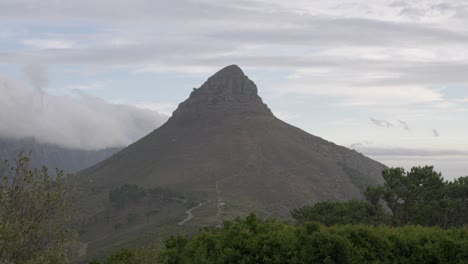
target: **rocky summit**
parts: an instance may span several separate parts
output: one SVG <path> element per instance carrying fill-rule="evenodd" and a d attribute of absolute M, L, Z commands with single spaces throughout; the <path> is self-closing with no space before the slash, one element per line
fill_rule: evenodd
<path fill-rule="evenodd" d="M 341 200 L 361 198 L 366 186 L 382 182 L 381 173 L 385 166 L 354 151 L 325 140 L 286 123 L 275 117 L 259 96 L 256 85 L 243 72 L 238 66 L 231 65 L 215 73 L 200 87 L 193 90 L 188 99 L 181 103 L 166 123 L 143 138 L 106 160 L 78 174 L 81 189 L 87 193 L 81 198 L 81 207 L 91 219 L 105 219 L 106 225 L 94 228 L 98 234 L 109 225 L 122 223 L 121 216 L 108 217 L 111 204 L 108 193 L 126 184 L 134 184 L 142 188 L 156 188 L 179 194 L 177 201 L 186 202 L 178 212 L 175 205 L 166 211 L 162 207 L 154 208 L 147 212 L 137 211 L 131 213 L 142 219 L 139 225 L 151 225 L 151 218 L 145 218 L 148 212 L 157 211 L 158 223 L 167 223 L 164 229 L 180 224 L 186 226 L 207 226 L 220 224 L 224 220 L 254 212 L 264 216 L 289 217 L 290 210 L 324 200 Z M 96 242 L 99 235 L 93 235 L 91 230 L 82 237 Z M 148 205 L 134 205 L 130 208 L 143 208 Z M 135 239 L 141 239 L 141 231 Z M 101 233 L 102 238 L 110 235 Z M 114 243 L 115 239 L 104 243 Z"/>
<path fill-rule="evenodd" d="M 211 77 L 199 88 L 195 88 L 188 99 L 179 105 L 178 109 L 173 114 L 173 119 L 220 118 L 232 115 L 250 115 L 273 116 L 270 110 L 258 95 L 257 88 L 254 82 L 249 79 L 237 65 L 232 65 L 226 67 L 219 71 Z"/>

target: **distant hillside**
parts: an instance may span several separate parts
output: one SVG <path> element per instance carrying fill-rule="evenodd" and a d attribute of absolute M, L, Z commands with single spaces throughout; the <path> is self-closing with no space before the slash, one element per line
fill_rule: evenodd
<path fill-rule="evenodd" d="M 24 153 L 28 155 L 31 150 L 31 163 L 33 167 L 42 167 L 43 165 L 47 166 L 50 170 L 60 169 L 67 173 L 73 173 L 98 163 L 109 157 L 121 149 L 119 148 L 109 148 L 101 150 L 85 150 L 64 148 L 56 145 L 39 143 L 32 138 L 20 139 L 10 139 L 0 138 L 0 160 L 12 160 L 16 158 L 21 150 L 24 150 Z"/>
<path fill-rule="evenodd" d="M 83 196 L 79 204 L 82 215 L 82 240 L 93 242 L 87 247 L 91 255 L 98 255 L 114 245 L 140 245 L 159 238 L 169 230 L 186 231 L 186 227 L 212 226 L 222 224 L 223 220 L 256 212 L 264 216 L 289 217 L 289 210 L 323 200 L 343 200 L 361 197 L 366 186 L 383 182 L 381 174 L 385 166 L 358 153 L 307 133 L 276 118 L 258 95 L 256 86 L 242 71 L 238 66 L 232 65 L 221 70 L 208 79 L 200 88 L 194 90 L 186 101 L 182 102 L 166 123 L 145 137 L 104 161 L 77 174 Z M 125 184 L 135 184 L 143 189 L 137 192 L 142 198 L 135 199 L 122 209 L 116 210 L 109 199 L 109 192 Z M 151 188 L 173 193 L 184 198 L 168 199 L 163 205 L 157 195 L 152 201 Z M 183 207 L 189 209 L 184 213 Z M 120 227 L 114 229 L 108 226 Z"/>

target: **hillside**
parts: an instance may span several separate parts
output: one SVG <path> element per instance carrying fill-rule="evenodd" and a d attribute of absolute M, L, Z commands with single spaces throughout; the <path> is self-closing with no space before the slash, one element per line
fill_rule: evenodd
<path fill-rule="evenodd" d="M 52 171 L 56 168 L 62 169 L 65 173 L 74 173 L 98 163 L 104 160 L 120 150 L 122 148 L 109 148 L 98 150 L 88 150 L 64 148 L 57 145 L 41 143 L 37 142 L 34 138 L 12 139 L 0 138 L 0 160 L 13 160 L 18 157 L 19 151 L 24 151 L 24 154 L 31 157 L 31 166 L 39 168 L 44 165 Z"/>

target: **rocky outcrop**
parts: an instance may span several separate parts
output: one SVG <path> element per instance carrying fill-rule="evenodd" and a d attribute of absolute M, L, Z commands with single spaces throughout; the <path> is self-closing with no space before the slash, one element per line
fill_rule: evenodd
<path fill-rule="evenodd" d="M 224 117 L 230 115 L 253 115 L 274 117 L 271 111 L 258 95 L 257 88 L 254 82 L 249 79 L 237 65 L 232 65 L 224 68 L 219 71 L 211 77 L 199 88 L 195 88 L 188 99 L 180 104 L 176 111 L 175 110 L 171 119 L 208 118 Z"/>

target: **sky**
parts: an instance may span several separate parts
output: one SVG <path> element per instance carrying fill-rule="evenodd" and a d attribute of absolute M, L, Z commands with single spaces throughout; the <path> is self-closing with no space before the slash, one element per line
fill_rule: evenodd
<path fill-rule="evenodd" d="M 468 44 L 468 2 L 461 0 L 419 0 L 409 1 L 387 0 L 360 1 L 356 0 L 299 1 L 259 0 L 223 1 L 219 0 L 181 0 L 167 1 L 145 0 L 67 0 L 0 0 L 0 131 L 0 136 L 17 138 L 33 136 L 40 141 L 76 148 L 93 149 L 127 145 L 161 125 L 182 101 L 186 99 L 193 87 L 198 87 L 210 76 L 225 65 L 238 64 L 257 85 L 260 95 L 277 117 L 308 132 L 365 154 L 389 166 L 413 166 L 432 165 L 448 179 L 468 175 Z"/>

